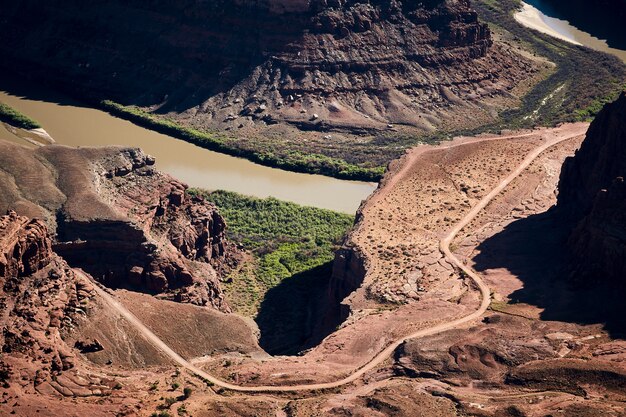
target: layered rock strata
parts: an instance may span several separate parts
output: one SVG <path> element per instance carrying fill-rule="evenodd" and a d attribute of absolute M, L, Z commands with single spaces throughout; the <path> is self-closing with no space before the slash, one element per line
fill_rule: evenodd
<path fill-rule="evenodd" d="M 153 169 L 154 159 L 136 149 L 122 148 L 86 148 L 76 149 L 60 146 L 49 146 L 31 150 L 6 142 L 0 142 L 1 193 L 0 210 L 14 209 L 20 214 L 44 220 L 54 233 L 54 250 L 61 255 L 74 267 L 80 267 L 108 286 L 129 288 L 161 295 L 167 298 L 228 310 L 219 285 L 219 278 L 214 267 L 226 262 L 225 222 L 213 206 L 202 199 L 187 195 L 185 185 Z M 7 268 L 27 269 L 28 265 L 7 265 Z M 42 224 L 37 221 L 32 227 Z"/>
<path fill-rule="evenodd" d="M 51 250 L 52 241 L 44 222 L 23 217 L 12 211 L 8 215 L 0 217 L 0 322 L 3 328 L 0 338 L 0 344 L 3 353 L 0 357 L 0 365 L 4 370 L 2 379 L 7 380 L 13 374 L 21 374 L 22 380 L 32 382 L 36 390 L 56 375 L 74 367 L 76 356 L 61 340 L 61 329 L 72 327 L 78 316 L 85 313 L 87 303 L 94 295 L 93 288 L 87 283 L 78 281 L 69 266 Z M 19 358 L 30 357 L 37 363 L 29 365 Z"/>
<path fill-rule="evenodd" d="M 113 99 L 126 104 L 134 104 L 200 128 L 238 129 L 285 123 L 307 130 L 386 128 L 389 123 L 408 124 L 425 132 L 453 122 L 460 116 L 470 123 L 486 108 L 501 107 L 493 97 L 511 98 L 510 91 L 537 69 L 502 46 L 494 46 L 488 26 L 480 22 L 468 0 L 432 0 L 419 2 L 411 0 L 343 0 L 185 1 L 88 3 L 56 0 L 44 3 L 27 0 L 13 3 L 0 11 L 3 42 L 4 66 L 60 86 L 99 100 Z M 461 112 L 473 107 L 472 118 Z"/>

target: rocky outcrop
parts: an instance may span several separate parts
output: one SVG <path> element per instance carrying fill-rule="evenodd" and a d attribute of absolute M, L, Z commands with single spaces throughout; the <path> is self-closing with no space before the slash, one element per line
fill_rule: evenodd
<path fill-rule="evenodd" d="M 349 245 L 345 245 L 336 251 L 331 274 L 327 286 L 315 302 L 315 308 L 319 313 L 315 320 L 305 345 L 315 345 L 337 329 L 336 328 L 348 318 L 351 312 L 350 306 L 345 303 L 346 298 L 362 285 L 367 271 L 364 256 L 357 248 Z"/>
<path fill-rule="evenodd" d="M 538 321 L 512 315 L 488 314 L 481 325 L 449 331 L 415 340 L 408 340 L 396 349 L 393 368 L 396 374 L 403 377 L 444 381 L 455 386 L 471 387 L 475 389 L 518 389 L 540 391 L 559 391 L 581 396 L 591 395 L 595 392 L 602 392 L 605 398 L 623 397 L 626 380 L 626 371 L 621 360 L 601 353 L 606 351 L 621 352 L 615 348 L 615 342 L 590 342 L 583 327 L 573 324 L 546 320 Z M 586 415 L 604 415 L 597 411 Z M 496 416 L 509 415 L 496 413 Z M 532 415 L 528 414 L 509 414 L 514 415 Z"/>
<path fill-rule="evenodd" d="M 349 313 L 349 306 L 342 304 L 343 300 L 362 285 L 367 272 L 365 255 L 357 247 L 347 244 L 336 252 L 333 264 L 332 274 L 329 286 L 329 297 L 331 305 L 339 305 L 341 320 L 345 319 Z"/>
<path fill-rule="evenodd" d="M 54 233 L 53 249 L 74 267 L 81 267 L 107 286 L 128 288 L 160 295 L 166 298 L 203 305 L 209 305 L 227 312 L 215 267 L 225 263 L 228 250 L 224 233 L 226 224 L 214 207 L 201 198 L 188 196 L 185 185 L 153 169 L 154 159 L 136 149 L 120 148 L 86 148 L 76 149 L 60 146 L 47 146 L 33 151 L 5 142 L 0 142 L 0 168 L 10 177 L 0 182 L 0 189 L 5 192 L 0 197 L 0 209 L 14 208 L 18 213 L 43 219 Z M 28 269 L 28 265 L 16 266 L 6 264 L 9 269 Z M 31 228 L 42 226 L 42 221 L 35 221 Z M 36 181 L 37 191 L 28 188 Z"/>
<path fill-rule="evenodd" d="M 485 326 L 453 331 L 418 341 L 409 341 L 397 348 L 395 370 L 397 374 L 412 377 L 419 377 L 443 379 L 456 379 L 457 382 L 468 383 L 479 380 L 483 383 L 502 383 L 509 372 L 517 367 L 530 362 L 554 358 L 557 351 L 570 342 L 573 336 L 567 333 L 556 333 L 559 327 L 553 323 L 546 324 L 529 323 L 527 320 L 512 316 L 492 315 L 484 320 Z M 563 337 L 568 340 L 552 339 L 553 335 L 555 338 Z"/>
<path fill-rule="evenodd" d="M 618 177 L 626 175 L 626 91 L 616 101 L 605 106 L 590 126 L 583 144 L 573 157 L 568 158 L 563 165 L 559 185 L 558 206 L 575 217 L 581 217 L 589 212 L 599 191 L 610 187 L 614 180 Z"/>
<path fill-rule="evenodd" d="M 96 339 L 92 340 L 94 341 L 89 342 L 79 341 L 75 342 L 75 343 L 74 347 L 80 351 L 82 353 L 91 353 L 98 352 L 104 350 L 104 348 L 100 342 Z"/>
<path fill-rule="evenodd" d="M 607 283 L 626 291 L 626 279 L 624 279 L 626 271 L 626 185 L 623 177 L 617 177 L 610 186 L 599 191 L 593 201 L 593 206 L 588 215 L 584 217 L 576 227 L 570 237 L 568 243 L 575 261 L 572 278 L 579 284 L 592 285 Z"/>
<path fill-rule="evenodd" d="M 522 386 L 526 389 L 531 389 L 545 391 L 549 390 L 567 392 L 584 397 L 591 388 L 600 387 L 608 393 L 623 395 L 626 385 L 626 372 L 618 366 L 608 363 L 596 363 L 585 360 L 566 360 L 545 360 L 539 363 L 529 363 L 519 367 L 510 373 L 507 377 L 507 384 Z"/>
<path fill-rule="evenodd" d="M 626 290 L 626 281 L 624 277 L 626 269 L 626 186 L 623 181 L 626 174 L 626 91 L 617 101 L 606 106 L 598 115 L 590 127 L 585 140 L 575 156 L 565 160 L 561 174 L 557 208 L 562 215 L 566 216 L 576 225 L 569 239 L 569 246 L 573 254 L 573 277 L 580 283 L 594 284 L 607 282 Z"/>
<path fill-rule="evenodd" d="M 22 379 L 32 381 L 36 387 L 51 377 L 73 367 L 76 359 L 70 348 L 61 342 L 60 331 L 65 328 L 71 328 L 79 315 L 84 314 L 88 300 L 94 295 L 93 289 L 88 283 L 77 280 L 69 266 L 59 257 L 51 251 L 51 239 L 45 226 L 41 221 L 19 216 L 14 211 L 0 218 L 0 322 L 3 328 L 0 337 L 0 345 L 3 353 L 1 362 L 5 368 L 12 368 L 12 364 L 19 367 L 24 364 L 18 360 L 24 354 L 37 362 L 20 370 Z"/>
<path fill-rule="evenodd" d="M 0 218 L 0 277 L 7 279 L 13 279 L 33 274 L 50 263 L 52 255 L 52 245 L 45 224 L 41 221 L 20 217 L 12 210 L 8 215 Z"/>
<path fill-rule="evenodd" d="M 470 103 L 485 103 L 495 96 L 510 98 L 510 91 L 535 68 L 509 50 L 494 47 L 488 26 L 480 22 L 468 0 L 315 0 L 213 1 L 109 2 L 102 4 L 55 0 L 44 3 L 24 0 L 10 4 L 1 11 L 4 65 L 30 75 L 99 100 L 112 98 L 125 104 L 134 104 L 199 128 L 239 129 L 254 125 L 260 128 L 282 122 L 306 130 L 351 129 L 386 129 L 388 123 L 408 124 L 426 132 L 458 118 L 460 112 L 446 108 L 464 108 Z M 475 113 L 466 122 L 477 119 Z"/>

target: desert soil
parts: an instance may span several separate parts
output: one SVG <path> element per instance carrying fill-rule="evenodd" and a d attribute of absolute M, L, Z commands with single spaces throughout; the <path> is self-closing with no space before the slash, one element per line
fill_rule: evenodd
<path fill-rule="evenodd" d="M 458 139 L 437 147 L 419 146 L 394 163 L 377 191 L 360 209 L 360 219 L 347 243 L 362 252 L 367 272 L 361 287 L 343 301 L 352 311 L 347 321 L 315 348 L 297 357 L 271 357 L 261 354 L 253 340 L 254 328 L 238 317 L 230 315 L 231 327 L 226 333 L 205 310 L 198 313 L 204 318 L 201 328 L 193 306 L 173 310 L 170 303 L 120 291 L 111 293 L 99 290 L 104 309 L 116 310 L 136 332 L 125 332 L 132 338 L 138 332 L 160 353 L 139 372 L 118 372 L 124 389 L 107 401 L 118 401 L 128 389 L 138 396 L 125 404 L 126 409 L 147 416 L 169 395 L 168 385 L 175 381 L 194 388 L 195 395 L 184 404 L 194 416 L 238 415 L 297 416 L 347 415 L 455 415 L 460 408 L 469 415 L 497 415 L 503 410 L 521 410 L 530 416 L 562 412 L 584 416 L 601 415 L 619 416 L 625 399 L 619 380 L 611 386 L 592 377 L 606 371 L 626 374 L 626 343 L 611 337 L 600 323 L 581 324 L 543 317 L 544 310 L 530 298 L 517 301 L 516 294 L 526 286 L 525 275 L 536 271 L 559 274 L 544 251 L 542 261 L 531 271 L 517 269 L 522 254 L 514 250 L 497 252 L 502 233 L 547 211 L 555 201 L 555 189 L 562 161 L 577 149 L 588 126 L 584 124 L 569 124 L 555 128 Z M 512 371 L 493 357 L 516 357 L 520 362 Z M 525 384 L 519 385 L 503 384 L 506 371 Z M 541 371 L 563 377 L 555 383 L 549 382 Z M 486 298 L 480 280 L 486 283 L 491 293 Z M 454 372 L 441 368 L 452 359 Z M 293 393 L 254 393 L 269 390 L 297 392 Z M 495 344 L 494 353 L 480 344 Z M 584 383 L 584 396 L 575 382 Z M 212 339 L 226 334 L 225 342 Z M 420 338 L 405 340 L 413 334 Z"/>

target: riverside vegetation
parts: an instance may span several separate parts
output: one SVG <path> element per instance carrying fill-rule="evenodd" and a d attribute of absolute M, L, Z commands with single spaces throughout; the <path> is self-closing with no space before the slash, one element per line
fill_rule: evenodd
<path fill-rule="evenodd" d="M 522 44 L 525 49 L 554 63 L 555 67 L 545 71 L 544 78 L 521 99 L 518 108 L 501 112 L 495 122 L 469 130 L 446 130 L 420 135 L 409 130 L 378 130 L 358 129 L 341 140 L 333 138 L 326 141 L 308 140 L 306 135 L 290 137 L 291 131 L 281 131 L 265 137 L 261 140 L 252 133 L 237 135 L 235 130 L 228 131 L 203 125 L 188 126 L 170 114 L 153 111 L 130 100 L 125 100 L 112 94 L 86 94 L 76 85 L 75 96 L 99 105 L 110 113 L 151 129 L 168 134 L 209 149 L 245 158 L 263 165 L 294 171 L 320 174 L 346 179 L 375 181 L 380 179 L 388 162 L 419 142 L 435 143 L 459 134 L 466 135 L 510 129 L 555 125 L 562 122 L 588 120 L 594 116 L 604 103 L 612 101 L 625 86 L 626 66 L 615 57 L 574 45 L 528 29 L 516 22 L 513 15 L 520 5 L 520 0 L 476 0 L 471 5 L 478 10 L 481 21 L 487 22 L 498 38 L 501 46 Z M 119 101 L 101 100 L 112 97 Z M 26 122 L 21 117 L 15 120 Z"/>
<path fill-rule="evenodd" d="M 626 86 L 626 66 L 615 57 L 562 41 L 524 27 L 515 21 L 513 15 L 521 5 L 520 0 L 477 0 L 473 4 L 482 19 L 508 44 L 523 44 L 525 49 L 554 63 L 555 67 L 523 97 L 518 108 L 501 112 L 497 120 L 493 123 L 466 130 L 440 131 L 422 136 L 390 131 L 377 133 L 366 142 L 345 148 L 339 145 L 330 153 L 312 143 L 307 152 L 285 146 L 278 137 L 270 141 L 256 141 L 251 138 L 234 137 L 226 134 L 190 128 L 166 117 L 154 114 L 135 106 L 126 106 L 110 101 L 102 101 L 101 106 L 114 115 L 129 119 L 136 123 L 180 138 L 209 149 L 245 158 L 260 164 L 293 171 L 320 174 L 344 179 L 376 181 L 382 177 L 387 162 L 400 156 L 404 151 L 420 142 L 436 143 L 458 135 L 473 135 L 486 132 L 496 133 L 503 129 L 530 128 L 538 126 L 552 126 L 565 122 L 591 120 L 604 104 L 613 101 Z"/>
<path fill-rule="evenodd" d="M 173 120 L 153 114 L 135 106 L 127 106 L 108 100 L 100 102 L 101 107 L 113 115 L 127 119 L 141 126 L 188 141 L 204 148 L 235 156 L 242 157 L 259 164 L 297 172 L 320 174 L 342 179 L 372 181 L 378 181 L 382 176 L 385 170 L 385 166 L 366 167 L 351 163 L 343 159 L 335 158 L 318 153 L 304 153 L 294 150 L 282 150 L 280 146 L 267 146 L 263 149 L 243 147 L 240 139 L 220 133 L 195 129 L 181 124 Z"/>
<path fill-rule="evenodd" d="M 485 21 L 508 42 L 520 42 L 528 49 L 552 62 L 556 65 L 551 75 L 535 86 L 531 92 L 525 96 L 519 109 L 502 112 L 500 121 L 486 129 L 510 129 L 540 126 L 551 126 L 565 122 L 591 121 L 604 105 L 615 100 L 626 86 L 626 67 L 617 57 L 566 42 L 527 28 L 516 22 L 513 15 L 521 6 L 521 0 L 479 0 L 474 2 L 474 6 Z"/>
<path fill-rule="evenodd" d="M 209 192 L 197 189 L 190 189 L 191 194 L 200 195 L 215 204 L 227 223 L 227 234 L 229 239 L 242 245 L 245 250 L 252 255 L 252 259 L 231 275 L 231 282 L 223 286 L 230 304 L 237 312 L 250 316 L 255 315 L 267 291 L 297 275 L 313 270 L 331 262 L 335 251 L 354 221 L 353 216 L 319 208 L 305 207 L 273 198 L 259 199 L 225 191 Z"/>
<path fill-rule="evenodd" d="M 1 102 L 0 103 L 0 121 L 11 125 L 15 127 L 28 130 L 33 129 L 39 128 L 42 126 L 40 124 L 32 119 L 9 106 Z"/>

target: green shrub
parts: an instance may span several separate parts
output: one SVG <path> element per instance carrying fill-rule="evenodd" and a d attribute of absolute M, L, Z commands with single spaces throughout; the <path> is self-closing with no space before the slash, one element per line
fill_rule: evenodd
<path fill-rule="evenodd" d="M 7 123 L 15 127 L 29 130 L 39 128 L 42 126 L 40 124 L 14 109 L 9 106 L 5 104 L 0 102 L 0 121 Z"/>
<path fill-rule="evenodd" d="M 175 397 L 166 397 L 164 400 L 163 408 L 169 408 L 174 404 L 178 401 L 177 400 Z"/>
<path fill-rule="evenodd" d="M 566 42 L 527 28 L 516 22 L 513 15 L 520 7 L 520 0 L 479 0 L 474 3 L 481 18 L 499 30 L 507 32 L 509 37 L 523 43 L 529 49 L 555 63 L 556 67 L 548 77 L 536 85 L 523 99 L 520 108 L 502 112 L 498 123 L 475 130 L 477 131 L 494 130 L 506 128 L 527 128 L 537 126 L 551 126 L 564 122 L 587 121 L 594 117 L 604 104 L 614 100 L 626 85 L 626 66 L 617 57 Z M 463 133 L 475 133 L 474 130 Z"/>
<path fill-rule="evenodd" d="M 240 276 L 232 276 L 233 282 L 225 287 L 230 303 L 242 314 L 253 315 L 265 292 L 291 276 L 310 270 L 333 260 L 335 251 L 354 221 L 354 216 L 312 207 L 306 207 L 272 198 L 259 199 L 224 191 L 208 192 L 191 188 L 190 193 L 204 197 L 215 204 L 227 223 L 227 235 L 230 240 L 238 243 L 253 254 L 255 261 L 254 270 Z"/>

